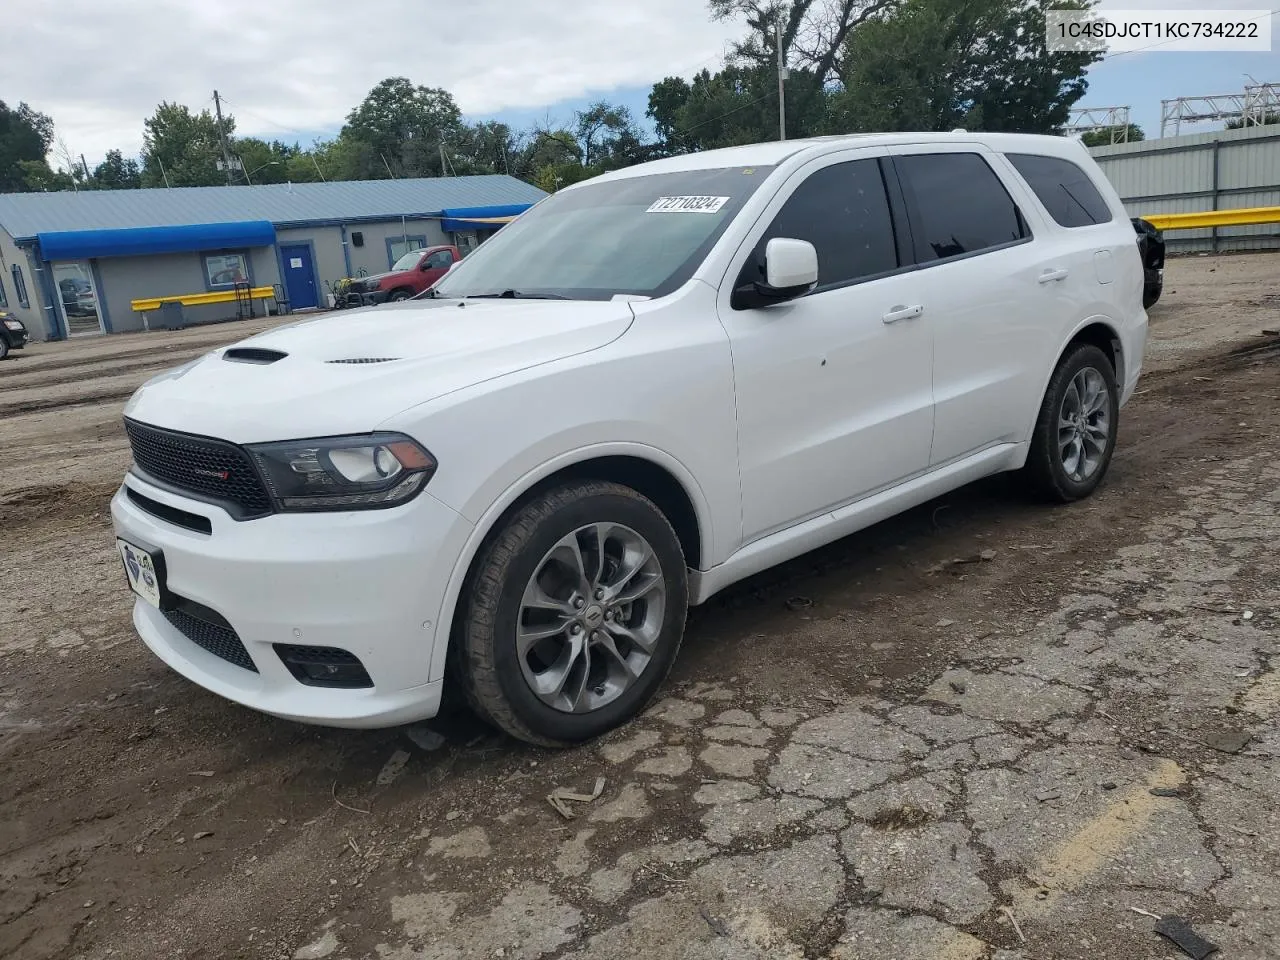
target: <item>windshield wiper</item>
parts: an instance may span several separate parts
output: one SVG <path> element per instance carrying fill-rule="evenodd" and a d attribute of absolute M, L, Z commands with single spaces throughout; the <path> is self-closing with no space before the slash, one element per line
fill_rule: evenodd
<path fill-rule="evenodd" d="M 464 299 L 498 298 L 521 299 L 566 300 L 570 298 L 561 295 L 549 293 L 539 294 L 524 293 L 510 288 L 499 292 L 467 295 Z"/>

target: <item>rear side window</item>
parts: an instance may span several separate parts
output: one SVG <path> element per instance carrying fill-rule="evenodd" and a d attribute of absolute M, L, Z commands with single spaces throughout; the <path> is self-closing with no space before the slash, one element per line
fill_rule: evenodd
<path fill-rule="evenodd" d="M 764 254 L 768 240 L 779 237 L 806 240 L 815 245 L 819 263 L 819 290 L 894 270 L 899 266 L 889 205 L 879 164 L 874 158 L 834 164 L 814 172 L 802 182 L 778 213 L 756 248 L 753 266 L 763 274 Z M 749 260 L 747 270 L 754 269 Z"/>
<path fill-rule="evenodd" d="M 903 188 L 914 210 L 912 224 L 917 260 L 922 263 L 980 252 L 1026 239 L 1030 233 L 1018 208 L 991 167 L 977 153 L 906 154 L 895 158 Z"/>
<path fill-rule="evenodd" d="M 1062 158 L 1025 154 L 1006 154 L 1009 160 L 1027 182 L 1051 216 L 1059 225 L 1070 228 L 1105 223 L 1112 220 L 1112 213 L 1105 200 L 1087 174 L 1076 164 Z"/>

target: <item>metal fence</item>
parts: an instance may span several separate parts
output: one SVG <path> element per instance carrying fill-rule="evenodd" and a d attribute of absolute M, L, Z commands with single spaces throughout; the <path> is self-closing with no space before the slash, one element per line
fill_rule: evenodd
<path fill-rule="evenodd" d="M 1236 130 L 1223 130 L 1092 148 L 1091 152 L 1133 216 L 1196 212 L 1252 207 L 1280 206 L 1280 124 Z M 1184 230 L 1165 235 L 1170 252 L 1229 251 L 1280 248 L 1280 223 Z"/>

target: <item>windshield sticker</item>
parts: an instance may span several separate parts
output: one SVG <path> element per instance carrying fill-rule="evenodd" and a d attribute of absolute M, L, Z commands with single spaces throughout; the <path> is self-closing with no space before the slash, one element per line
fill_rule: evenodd
<path fill-rule="evenodd" d="M 676 196 L 674 197 L 660 197 L 647 208 L 646 213 L 684 213 L 715 214 L 732 198 L 724 196 Z"/>

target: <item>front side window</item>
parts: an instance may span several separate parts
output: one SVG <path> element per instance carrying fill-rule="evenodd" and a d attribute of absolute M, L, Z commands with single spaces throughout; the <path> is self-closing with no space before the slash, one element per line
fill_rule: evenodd
<path fill-rule="evenodd" d="M 748 199 L 768 177 L 773 167 L 758 166 L 688 170 L 619 178 L 575 186 L 540 202 L 467 256 L 435 286 L 436 294 L 443 297 L 498 296 L 607 300 L 618 295 L 664 297 L 689 279 Z"/>
<path fill-rule="evenodd" d="M 20 305 L 25 308 L 29 308 L 30 305 L 24 277 L 20 265 L 14 263 L 11 268 L 15 294 Z"/>
<path fill-rule="evenodd" d="M 895 159 L 903 189 L 914 208 L 913 235 L 917 260 L 922 263 L 971 254 L 1021 241 L 1031 235 L 1018 208 L 991 167 L 976 153 L 903 154 Z"/>
<path fill-rule="evenodd" d="M 879 163 L 874 158 L 834 164 L 820 169 L 805 179 L 788 199 L 760 240 L 740 282 L 764 278 L 764 251 L 769 240 L 780 237 L 809 241 L 816 248 L 819 266 L 817 291 L 894 270 L 899 266 L 890 209 Z"/>
<path fill-rule="evenodd" d="M 1026 181 L 1056 223 L 1069 228 L 1105 223 L 1112 220 L 1112 212 L 1105 200 L 1085 171 L 1069 160 L 1039 155 L 1010 153 L 1005 155 Z"/>
<path fill-rule="evenodd" d="M 447 250 L 441 250 L 428 255 L 426 263 L 426 267 L 430 269 L 448 268 L 453 262 L 453 255 L 451 251 Z"/>
<path fill-rule="evenodd" d="M 248 271 L 246 258 L 243 253 L 220 253 L 216 254 L 206 254 L 203 259 L 207 284 L 210 289 L 222 289 L 232 287 L 237 283 L 248 281 Z"/>

